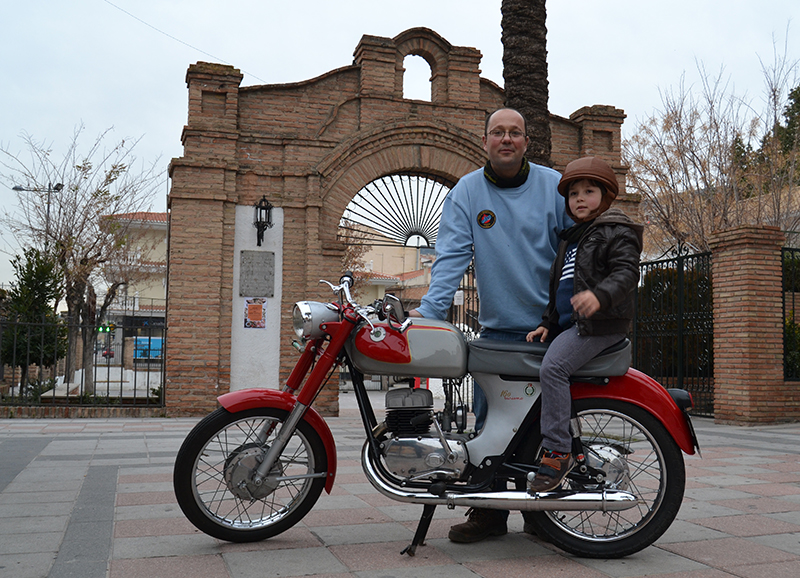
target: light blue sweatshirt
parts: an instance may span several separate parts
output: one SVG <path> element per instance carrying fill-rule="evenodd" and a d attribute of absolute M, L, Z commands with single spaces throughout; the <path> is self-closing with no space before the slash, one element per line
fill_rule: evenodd
<path fill-rule="evenodd" d="M 530 172 L 523 186 L 512 188 L 500 188 L 487 181 L 482 168 L 465 175 L 450 192 L 445 200 L 436 245 L 436 254 L 429 291 L 422 299 L 418 311 L 425 317 L 444 319 L 465 272 L 474 256 L 476 280 L 480 302 L 479 321 L 482 327 L 500 331 L 526 332 L 535 329 L 540 323 L 548 298 L 549 273 L 559 243 L 558 232 L 574 224 L 565 212 L 565 202 L 556 189 L 560 176 L 557 171 L 530 163 Z"/>

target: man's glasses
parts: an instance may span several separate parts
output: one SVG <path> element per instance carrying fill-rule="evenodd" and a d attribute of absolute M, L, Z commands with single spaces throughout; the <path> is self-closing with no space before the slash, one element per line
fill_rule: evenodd
<path fill-rule="evenodd" d="M 501 131 L 503 130 L 495 129 L 488 132 L 489 136 L 496 139 L 502 139 L 507 133 L 510 139 L 517 140 L 521 139 L 525 137 L 525 133 L 519 130 Z"/>

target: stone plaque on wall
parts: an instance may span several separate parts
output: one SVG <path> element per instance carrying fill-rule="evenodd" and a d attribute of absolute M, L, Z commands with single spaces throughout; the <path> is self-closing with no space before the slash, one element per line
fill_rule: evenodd
<path fill-rule="evenodd" d="M 274 297 L 275 260 L 275 252 L 257 251 L 241 251 L 240 258 L 239 297 Z"/>

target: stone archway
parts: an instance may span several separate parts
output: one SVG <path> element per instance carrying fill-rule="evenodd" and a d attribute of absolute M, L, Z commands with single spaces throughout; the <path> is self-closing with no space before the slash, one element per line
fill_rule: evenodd
<path fill-rule="evenodd" d="M 387 175 L 410 172 L 434 175 L 453 183 L 485 162 L 481 141 L 486 113 L 503 106 L 503 89 L 479 76 L 480 52 L 473 48 L 453 46 L 432 30 L 417 27 L 392 38 L 363 36 L 355 50 L 354 63 L 300 83 L 241 87 L 242 74 L 234 67 L 200 62 L 189 67 L 186 77 L 189 92 L 188 121 L 183 132 L 184 155 L 170 164 L 169 227 L 166 372 L 166 401 L 169 414 L 202 414 L 216 406 L 216 395 L 246 386 L 276 386 L 287 378 L 296 355 L 291 345 L 291 304 L 299 300 L 329 298 L 317 281 L 338 278 L 344 245 L 335 238 L 339 221 L 350 200 L 367 183 Z M 619 129 L 625 114 L 611 106 L 580 109 L 570 120 L 552 116 L 554 160 L 557 169 L 576 156 L 593 152 L 608 159 L 622 176 Z M 275 258 L 271 274 L 254 285 L 268 303 L 267 318 L 272 341 L 241 337 L 241 307 L 245 289 L 246 258 L 269 264 L 267 252 Z M 423 57 L 431 67 L 431 102 L 403 99 L 403 60 L 409 54 Z M 250 218 L 253 205 L 264 196 L 275 208 L 276 227 L 267 231 L 265 246 L 258 247 Z M 336 414 L 339 396 L 333 391 L 315 401 L 323 412 Z M 252 383 L 240 367 L 254 364 Z M 251 349 L 245 359 L 240 355 L 242 346 Z"/>

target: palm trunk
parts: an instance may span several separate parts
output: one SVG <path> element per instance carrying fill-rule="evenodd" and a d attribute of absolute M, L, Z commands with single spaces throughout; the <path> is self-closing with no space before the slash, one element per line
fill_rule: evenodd
<path fill-rule="evenodd" d="M 517 110 L 525 116 L 528 125 L 527 130 L 530 140 L 527 155 L 529 161 L 551 167 L 551 147 L 550 119 L 548 107 L 548 80 L 546 38 L 546 15 L 545 0 L 503 0 L 501 5 L 502 17 L 502 40 L 504 47 L 503 58 L 506 106 Z"/>

